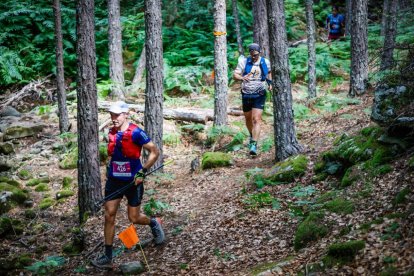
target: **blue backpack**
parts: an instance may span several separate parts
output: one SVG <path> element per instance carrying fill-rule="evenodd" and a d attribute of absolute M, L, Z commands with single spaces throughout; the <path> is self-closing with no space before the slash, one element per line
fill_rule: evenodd
<path fill-rule="evenodd" d="M 266 64 L 265 59 L 261 57 L 260 62 L 260 68 L 262 73 L 261 80 L 262 81 L 268 80 L 266 78 L 269 72 L 269 70 Z M 244 71 L 243 76 L 244 76 L 250 73 L 252 69 L 253 65 L 252 59 L 251 57 L 247 57 L 246 65 Z"/>

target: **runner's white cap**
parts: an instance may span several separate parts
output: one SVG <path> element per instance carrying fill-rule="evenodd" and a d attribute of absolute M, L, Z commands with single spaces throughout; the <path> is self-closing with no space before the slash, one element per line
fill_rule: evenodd
<path fill-rule="evenodd" d="M 112 113 L 119 114 L 124 113 L 129 111 L 129 109 L 128 104 L 127 104 L 123 101 L 118 101 L 114 103 L 113 103 L 108 110 L 108 111 Z"/>

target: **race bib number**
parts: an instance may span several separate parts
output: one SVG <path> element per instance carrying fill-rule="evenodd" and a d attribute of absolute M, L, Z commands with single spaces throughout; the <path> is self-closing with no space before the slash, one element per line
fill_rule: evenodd
<path fill-rule="evenodd" d="M 335 24 L 333 24 L 332 27 L 332 29 L 339 29 L 339 25 Z"/>
<path fill-rule="evenodd" d="M 115 161 L 112 163 L 113 175 L 115 177 L 130 177 L 132 176 L 130 162 L 123 162 Z"/>

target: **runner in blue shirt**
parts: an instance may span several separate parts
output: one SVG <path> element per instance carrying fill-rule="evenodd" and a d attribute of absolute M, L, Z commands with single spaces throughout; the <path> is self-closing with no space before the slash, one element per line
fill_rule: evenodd
<path fill-rule="evenodd" d="M 328 31 L 328 40 L 334 40 L 338 39 L 343 36 L 344 36 L 345 23 L 345 19 L 343 15 L 338 13 L 339 11 L 337 6 L 333 6 L 332 9 L 332 14 L 329 14 L 326 20 L 326 28 Z"/>

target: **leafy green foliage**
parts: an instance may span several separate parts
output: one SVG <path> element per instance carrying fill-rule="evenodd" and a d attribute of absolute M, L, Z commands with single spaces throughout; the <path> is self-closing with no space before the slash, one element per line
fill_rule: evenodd
<path fill-rule="evenodd" d="M 280 203 L 268 192 L 264 192 L 262 193 L 257 193 L 249 195 L 247 195 L 243 202 L 247 208 L 251 208 L 253 209 L 267 207 L 272 206 L 273 209 L 279 209 L 280 207 Z"/>
<path fill-rule="evenodd" d="M 151 197 L 149 201 L 145 204 L 143 209 L 145 214 L 148 216 L 153 216 L 162 214 L 164 211 L 169 209 L 171 207 L 168 204 L 159 200 L 157 200 L 152 197 Z"/>
<path fill-rule="evenodd" d="M 48 275 L 52 274 L 65 264 L 66 261 L 64 257 L 58 256 L 48 256 L 44 261 L 40 261 L 36 262 L 30 266 L 29 266 L 25 268 L 33 273 L 33 274 L 38 275 Z"/>

